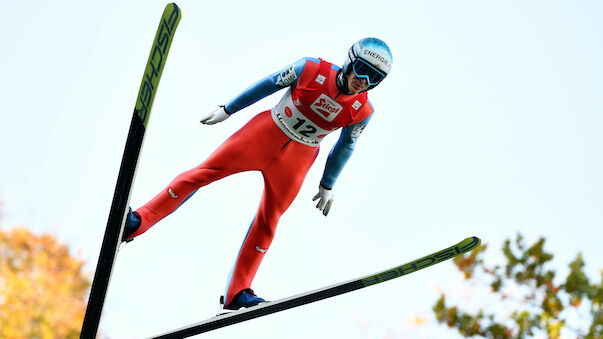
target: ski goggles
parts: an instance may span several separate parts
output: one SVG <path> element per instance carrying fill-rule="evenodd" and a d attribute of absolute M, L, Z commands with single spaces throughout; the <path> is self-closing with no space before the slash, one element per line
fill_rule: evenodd
<path fill-rule="evenodd" d="M 352 64 L 352 68 L 357 78 L 366 79 L 369 85 L 374 86 L 380 83 L 386 76 L 383 72 L 379 70 L 362 59 L 356 59 Z"/>

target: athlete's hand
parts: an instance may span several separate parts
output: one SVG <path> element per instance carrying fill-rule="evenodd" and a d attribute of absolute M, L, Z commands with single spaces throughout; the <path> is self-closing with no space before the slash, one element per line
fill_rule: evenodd
<path fill-rule="evenodd" d="M 331 189 L 325 188 L 324 186 L 320 185 L 319 186 L 319 192 L 314 196 L 313 201 L 320 199 L 317 204 L 316 206 L 323 214 L 323 215 L 327 216 L 331 207 L 334 197 L 334 195 Z"/>
<path fill-rule="evenodd" d="M 220 108 L 212 112 L 208 115 L 206 117 L 202 118 L 200 122 L 207 125 L 212 125 L 223 121 L 230 117 L 231 113 L 230 115 L 225 109 L 224 106 L 220 106 Z"/>

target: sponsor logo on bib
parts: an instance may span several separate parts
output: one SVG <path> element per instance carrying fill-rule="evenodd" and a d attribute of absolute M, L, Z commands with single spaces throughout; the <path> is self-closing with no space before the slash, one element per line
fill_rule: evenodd
<path fill-rule="evenodd" d="M 323 93 L 316 100 L 310 107 L 313 111 L 326 120 L 330 122 L 333 121 L 342 110 L 344 108 L 340 104 L 330 97 Z"/>

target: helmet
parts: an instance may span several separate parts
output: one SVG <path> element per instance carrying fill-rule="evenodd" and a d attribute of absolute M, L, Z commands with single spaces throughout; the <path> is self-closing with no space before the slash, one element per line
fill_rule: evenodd
<path fill-rule="evenodd" d="M 391 52 L 386 43 L 379 39 L 375 38 L 364 38 L 357 42 L 349 49 L 342 68 L 342 80 L 346 80 L 348 74 L 353 71 L 358 78 L 366 79 L 370 89 L 379 84 L 389 73 L 392 65 L 393 59 Z"/>

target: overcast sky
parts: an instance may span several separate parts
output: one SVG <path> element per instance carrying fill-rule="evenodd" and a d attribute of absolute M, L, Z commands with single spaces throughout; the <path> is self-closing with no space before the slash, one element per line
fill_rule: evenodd
<path fill-rule="evenodd" d="M 310 1 L 295 4 L 281 1 L 183 1 L 178 1 L 182 15 L 153 108 L 130 202 L 134 209 L 145 203 L 181 172 L 194 167 L 255 114 L 276 104 L 283 92 L 262 100 L 216 126 L 200 126 L 199 119 L 257 80 L 305 56 L 319 57 L 341 65 L 349 47 L 362 37 L 377 36 L 389 44 L 394 56 L 392 72 L 370 95 L 376 114 L 359 140 L 356 151 L 336 184 L 334 204 L 327 219 L 318 212 L 313 201 L 328 152 L 338 137 L 335 133 L 323 142 L 319 156 L 295 202 L 281 220 L 275 239 L 252 286 L 260 296 L 272 300 L 379 271 L 436 251 L 474 234 L 490 245 L 491 259 L 497 261 L 503 240 L 521 232 L 529 243 L 546 236 L 548 249 L 555 254 L 554 267 L 562 272 L 579 251 L 583 253 L 589 275 L 598 280 L 603 263 L 603 149 L 603 49 L 600 1 L 371 1 Z M 50 232 L 69 245 L 74 254 L 86 260 L 92 275 L 100 248 L 135 99 L 157 25 L 166 1 L 4 1 L 0 15 L 0 186 L 5 228 L 23 224 L 37 233 Z M 138 338 L 165 332 L 212 316 L 241 242 L 257 208 L 263 185 L 259 172 L 234 175 L 202 189 L 180 209 L 119 252 L 100 328 L 110 338 Z M 431 310 L 440 289 L 455 295 L 459 303 L 471 310 L 484 304 L 467 290 L 453 264 L 445 263 L 409 276 L 346 295 L 215 331 L 209 337 L 316 338 L 405 338 L 454 337 L 454 332 L 437 325 Z M 427 320 L 423 328 L 412 325 L 417 317 Z"/>

